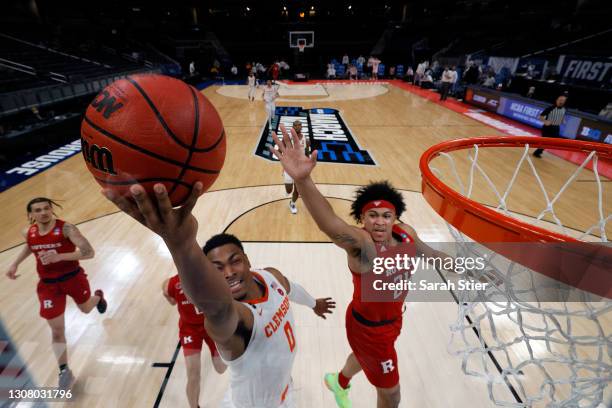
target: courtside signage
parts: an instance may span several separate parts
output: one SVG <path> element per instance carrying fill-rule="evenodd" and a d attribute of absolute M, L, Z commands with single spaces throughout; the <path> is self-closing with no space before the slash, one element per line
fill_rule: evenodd
<path fill-rule="evenodd" d="M 294 121 L 298 120 L 302 121 L 302 134 L 310 139 L 312 150 L 318 150 L 317 160 L 321 162 L 347 164 L 376 165 L 376 163 L 368 151 L 360 148 L 350 130 L 346 125 L 338 110 L 327 108 L 304 109 L 300 107 L 276 107 L 275 116 L 272 122 L 272 129 L 280 135 L 280 124 L 284 125 L 287 130 L 291 128 Z M 278 161 L 269 151 L 268 146 L 274 146 L 271 134 L 266 122 L 261 133 L 255 153 L 258 156 L 271 161 Z"/>
<path fill-rule="evenodd" d="M 81 151 L 81 143 L 80 139 L 73 142 L 55 149 L 46 154 L 35 157 L 24 159 L 24 162 L 18 166 L 2 171 L 2 175 L 0 181 L 0 192 L 5 190 L 24 181 L 38 173 L 52 167 L 57 164 L 78 153 Z"/>

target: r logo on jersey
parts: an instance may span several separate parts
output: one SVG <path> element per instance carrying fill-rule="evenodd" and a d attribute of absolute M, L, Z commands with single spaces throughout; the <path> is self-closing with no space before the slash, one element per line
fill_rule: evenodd
<path fill-rule="evenodd" d="M 183 342 L 184 344 L 188 344 L 193 342 L 192 337 L 193 336 L 187 336 L 183 337 Z"/>
<path fill-rule="evenodd" d="M 45 309 L 49 309 L 53 308 L 53 304 L 52 300 L 43 300 L 43 308 Z"/>
<path fill-rule="evenodd" d="M 381 362 L 383 373 L 386 374 L 391 372 L 395 370 L 395 368 L 393 364 L 393 360 L 389 360 Z"/>
<path fill-rule="evenodd" d="M 60 235 L 60 230 L 59 228 L 55 228 L 53 232 L 53 235 Z"/>

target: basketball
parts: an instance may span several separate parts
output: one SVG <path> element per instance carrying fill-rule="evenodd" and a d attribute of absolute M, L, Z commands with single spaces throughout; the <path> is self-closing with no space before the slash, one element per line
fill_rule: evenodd
<path fill-rule="evenodd" d="M 111 189 L 125 196 L 131 184 L 139 183 L 151 194 L 155 183 L 164 183 L 173 206 L 180 206 L 188 198 L 192 185 L 201 180 L 205 191 L 210 188 L 218 176 L 224 162 L 226 147 L 224 128 L 218 113 L 209 100 L 193 87 L 177 79 L 161 75 L 145 74 L 131 76 L 115 81 L 99 93 L 89 105 L 81 125 L 81 137 L 82 151 L 87 167 L 95 179 L 102 187 Z"/>

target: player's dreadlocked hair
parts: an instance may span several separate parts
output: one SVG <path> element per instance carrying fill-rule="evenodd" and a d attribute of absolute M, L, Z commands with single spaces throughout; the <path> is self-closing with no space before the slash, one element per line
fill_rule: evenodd
<path fill-rule="evenodd" d="M 385 200 L 393 204 L 395 208 L 397 218 L 399 218 L 406 208 L 402 195 L 387 181 L 383 181 L 379 182 L 372 182 L 366 186 L 362 187 L 356 191 L 354 200 L 351 206 L 351 211 L 350 215 L 359 223 L 361 221 L 362 209 L 368 203 L 375 200 Z"/>
<path fill-rule="evenodd" d="M 52 207 L 55 206 L 61 208 L 63 207 L 53 200 L 45 197 L 36 197 L 28 202 L 27 207 L 27 211 L 29 214 L 32 210 L 32 205 L 38 203 L 49 203 Z"/>
<path fill-rule="evenodd" d="M 228 244 L 234 244 L 244 251 L 243 245 L 239 239 L 233 235 L 224 233 L 223 233 L 212 236 L 206 243 L 203 248 L 203 252 L 207 255 L 211 251 L 216 248 Z"/>

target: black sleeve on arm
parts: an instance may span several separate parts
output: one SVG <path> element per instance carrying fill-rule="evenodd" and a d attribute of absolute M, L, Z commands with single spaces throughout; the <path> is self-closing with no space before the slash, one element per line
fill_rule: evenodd
<path fill-rule="evenodd" d="M 549 113 L 554 109 L 552 108 L 554 107 L 550 106 L 548 107 L 541 112 L 540 116 L 542 116 L 547 117 Z"/>

